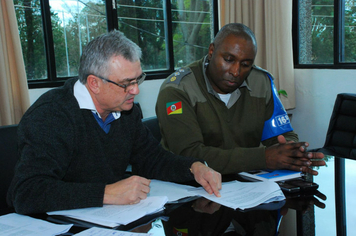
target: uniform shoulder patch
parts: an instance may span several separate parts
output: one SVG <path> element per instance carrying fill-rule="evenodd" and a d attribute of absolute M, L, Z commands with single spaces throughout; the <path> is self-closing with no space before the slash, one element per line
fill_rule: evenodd
<path fill-rule="evenodd" d="M 169 76 L 166 82 L 167 84 L 170 83 L 179 84 L 183 77 L 193 72 L 191 70 L 189 67 L 184 67 L 186 68 L 181 68 L 179 69 L 175 72 Z"/>

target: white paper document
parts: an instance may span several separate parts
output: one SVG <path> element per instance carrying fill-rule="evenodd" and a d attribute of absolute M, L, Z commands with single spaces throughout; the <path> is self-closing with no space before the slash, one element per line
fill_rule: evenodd
<path fill-rule="evenodd" d="M 68 232 L 72 225 L 73 224 L 63 225 L 55 224 L 42 220 L 27 216 L 15 213 L 11 213 L 6 215 L 0 216 L 0 235 L 3 236 L 26 235 L 31 236 L 36 236 L 40 235 L 47 236 L 56 235 Z"/>
<path fill-rule="evenodd" d="M 168 203 L 175 203 L 179 200 L 188 197 L 192 197 L 192 193 L 188 191 L 197 188 L 189 185 L 178 184 L 170 182 L 152 179 L 150 185 L 150 191 L 148 195 L 148 197 L 155 196 L 167 196 L 168 198 Z"/>
<path fill-rule="evenodd" d="M 210 200 L 225 206 L 235 209 L 239 208 L 243 210 L 249 208 L 257 206 L 263 203 L 267 203 L 275 201 L 280 201 L 285 199 L 285 197 L 279 186 L 274 182 L 247 182 L 231 181 L 233 182 L 224 183 L 220 191 L 221 197 L 217 197 L 213 195 L 208 194 L 203 188 L 198 188 L 191 190 L 192 194 L 199 195 Z"/>
<path fill-rule="evenodd" d="M 57 211 L 47 212 L 48 215 L 61 215 L 94 223 L 105 226 L 111 227 L 115 227 L 121 224 L 125 225 L 134 221 L 146 215 L 155 213 L 160 211 L 164 209 L 164 205 L 167 203 L 168 199 L 166 196 L 159 196 L 155 197 L 149 197 L 141 201 L 140 203 L 132 205 L 105 205 L 102 207 L 95 207 L 78 209 Z"/>
<path fill-rule="evenodd" d="M 280 187 L 274 182 L 237 182 L 239 181 L 226 182 L 222 184 L 221 197 L 219 198 L 214 195 L 210 195 L 201 187 L 197 188 L 191 186 L 156 180 L 152 180 L 150 186 L 150 192 L 147 198 L 139 203 L 134 205 L 105 205 L 102 207 L 97 207 L 69 210 L 49 212 L 46 214 L 53 215 L 61 215 L 109 227 L 115 227 L 121 224 L 128 224 L 146 215 L 154 213 L 164 209 L 165 203 L 173 203 L 183 198 L 201 196 L 225 206 L 235 209 L 245 209 L 254 207 L 263 203 L 268 203 L 274 201 L 280 201 L 285 199 Z"/>

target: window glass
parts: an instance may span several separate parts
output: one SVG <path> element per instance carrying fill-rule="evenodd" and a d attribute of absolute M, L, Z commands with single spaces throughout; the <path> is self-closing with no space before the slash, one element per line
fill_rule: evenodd
<path fill-rule="evenodd" d="M 176 68 L 186 65 L 205 56 L 208 52 L 208 48 L 214 36 L 213 31 L 213 23 L 212 1 L 207 0 L 195 1 L 191 1 L 171 0 L 172 4 L 173 32 L 174 58 L 175 63 L 174 64 Z"/>
<path fill-rule="evenodd" d="M 79 62 L 82 49 L 94 38 L 110 30 L 117 29 L 121 31 L 130 39 L 139 45 L 142 50 L 142 67 L 144 71 L 149 72 L 147 77 L 160 75 L 166 76 L 178 68 L 201 58 L 208 53 L 208 47 L 214 36 L 213 9 L 213 0 L 188 1 L 184 0 L 118 0 L 114 1 L 102 0 L 13 0 L 17 17 L 21 42 L 29 85 L 35 87 L 59 85 L 66 79 L 78 75 Z M 117 16 L 117 21 L 107 21 Z"/>
<path fill-rule="evenodd" d="M 166 35 L 167 33 L 167 25 L 165 22 L 165 17 L 166 19 L 164 0 L 117 0 L 118 29 L 126 35 L 130 39 L 136 43 L 142 50 L 142 67 L 144 71 L 157 70 L 165 70 L 169 68 L 168 57 L 168 49 L 166 45 L 168 40 Z"/>
<path fill-rule="evenodd" d="M 334 0 L 299 0 L 299 64 L 333 64 L 334 27 Z"/>
<path fill-rule="evenodd" d="M 105 7 L 105 2 L 102 0 L 50 0 L 49 3 L 51 10 L 51 18 L 54 50 L 55 54 L 57 77 L 64 77 L 77 76 L 78 72 L 80 57 L 82 50 L 88 42 L 107 31 L 107 27 Z"/>
<path fill-rule="evenodd" d="M 355 43 L 356 37 L 355 29 L 356 25 L 356 0 L 341 0 L 337 1 L 331 0 L 298 0 L 299 28 L 298 34 L 299 40 L 298 48 L 299 50 L 299 64 L 303 65 L 313 64 L 326 65 L 335 65 L 342 67 L 348 63 L 356 63 L 356 47 Z M 337 26 L 340 30 L 334 29 L 335 20 L 337 22 Z M 337 20 L 334 16 L 338 16 Z M 336 54 L 338 57 L 334 58 Z"/>
<path fill-rule="evenodd" d="M 167 9 L 165 5 L 165 0 L 147 0 L 143 1 L 131 0 L 117 0 L 117 7 L 119 30 L 136 43 L 142 48 L 142 66 L 144 71 L 157 70 L 164 70 L 169 69 L 169 51 L 167 25 L 166 15 Z M 173 48 L 174 67 L 176 68 L 190 63 L 202 57 L 206 54 L 213 35 L 212 12 L 212 1 L 208 0 L 199 1 L 195 1 L 195 4 L 191 4 L 191 1 L 172 0 L 171 5 Z"/>
<path fill-rule="evenodd" d="M 18 23 L 19 35 L 20 37 L 23 54 L 26 72 L 28 80 L 41 79 L 47 78 L 47 66 L 45 52 L 44 39 L 43 35 L 40 2 L 39 0 L 15 0 L 14 3 L 15 11 Z"/>
<path fill-rule="evenodd" d="M 343 33 L 342 38 L 344 43 L 341 46 L 341 59 L 340 57 L 341 62 L 356 62 L 356 43 L 355 45 L 356 39 L 356 1 L 354 0 L 345 0 L 344 5 L 345 3 L 344 9 L 342 9 L 343 15 L 343 19 L 344 25 L 340 27 L 343 31 Z"/>

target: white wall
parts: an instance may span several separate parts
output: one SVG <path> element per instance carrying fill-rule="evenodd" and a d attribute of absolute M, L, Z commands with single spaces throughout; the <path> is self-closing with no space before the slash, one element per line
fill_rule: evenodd
<path fill-rule="evenodd" d="M 298 134 L 301 141 L 308 141 L 310 144 L 310 148 L 322 147 L 324 143 L 329 122 L 337 93 L 356 93 L 356 70 L 338 70 L 316 69 L 295 69 L 296 93 L 296 108 L 291 113 L 293 114 L 292 121 L 292 125 L 294 129 Z"/>
<path fill-rule="evenodd" d="M 155 110 L 155 106 L 160 87 L 164 79 L 161 79 L 157 80 L 150 80 L 146 81 L 141 85 L 140 86 L 140 93 L 136 96 L 135 101 L 140 103 L 142 110 L 144 118 L 147 117 L 155 116 L 156 115 Z"/>
<path fill-rule="evenodd" d="M 30 89 L 29 92 L 30 100 L 30 104 L 32 104 L 44 93 L 49 90 L 51 89 L 49 88 L 43 88 L 39 89 Z"/>
<path fill-rule="evenodd" d="M 308 141 L 311 148 L 321 147 L 324 143 L 329 121 L 337 93 L 356 93 L 356 70 L 297 69 L 295 69 L 296 93 L 296 109 L 288 112 L 293 114 L 292 121 L 292 125 L 294 129 L 298 134 L 301 141 Z M 144 117 L 155 116 L 155 105 L 160 86 L 164 79 L 159 80 L 153 80 L 145 81 L 140 87 L 140 93 L 134 100 L 140 103 L 142 108 Z M 32 103 L 44 92 L 49 89 L 30 89 L 30 99 Z"/>

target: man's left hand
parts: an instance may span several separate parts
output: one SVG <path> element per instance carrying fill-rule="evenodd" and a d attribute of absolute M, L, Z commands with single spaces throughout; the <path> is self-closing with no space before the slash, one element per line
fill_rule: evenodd
<path fill-rule="evenodd" d="M 325 166 L 324 154 L 320 152 L 306 152 L 309 143 L 305 142 L 300 142 L 296 143 L 292 141 L 287 142 L 283 135 L 278 135 L 278 144 L 266 148 L 266 160 L 267 168 L 272 169 L 288 169 L 296 171 L 300 171 L 314 175 L 318 175 L 317 171 L 312 169 L 312 167 L 317 166 Z"/>
<path fill-rule="evenodd" d="M 222 186 L 221 181 L 221 174 L 208 167 L 202 163 L 200 162 L 194 162 L 191 167 L 191 171 L 193 174 L 196 181 L 210 194 L 214 194 L 218 197 L 220 197 L 221 196 L 219 190 L 220 190 Z"/>

